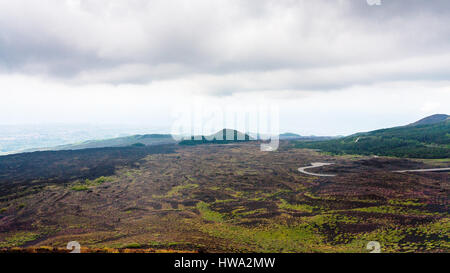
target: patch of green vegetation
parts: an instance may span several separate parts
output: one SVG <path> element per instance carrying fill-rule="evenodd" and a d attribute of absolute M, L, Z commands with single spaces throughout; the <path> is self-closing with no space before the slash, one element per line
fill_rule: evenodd
<path fill-rule="evenodd" d="M 196 182 L 197 180 L 197 179 L 190 176 L 186 176 L 189 181 L 192 182 Z"/>
<path fill-rule="evenodd" d="M 115 180 L 111 177 L 108 177 L 102 176 L 93 180 L 87 179 L 83 180 L 85 181 L 74 183 L 76 184 L 71 187 L 71 190 L 78 191 L 84 191 L 88 190 L 92 187 L 95 187 L 104 183 L 113 181 Z"/>
<path fill-rule="evenodd" d="M 151 242 L 147 243 L 149 246 L 154 247 L 159 247 L 164 245 L 165 244 L 159 241 L 149 241 Z"/>
<path fill-rule="evenodd" d="M 325 214 L 321 214 L 309 217 L 302 218 L 319 233 L 326 237 L 326 240 L 322 244 L 330 246 L 335 246 L 339 245 L 341 249 L 339 250 L 344 252 L 349 250 L 346 244 L 350 242 L 354 237 L 352 233 L 347 233 L 342 230 L 343 226 L 351 224 L 356 224 L 360 223 L 360 219 L 353 217 L 340 214 L 329 213 Z M 361 249 L 354 251 L 360 252 Z"/>
<path fill-rule="evenodd" d="M 380 201 L 375 200 L 365 199 L 361 199 L 357 197 L 355 198 L 349 198 L 348 201 L 361 203 L 372 204 L 376 204 Z"/>
<path fill-rule="evenodd" d="M 332 237 L 335 242 L 341 241 L 346 238 L 347 235 L 340 232 L 339 227 L 340 224 L 354 224 L 359 223 L 359 220 L 356 218 L 339 214 L 319 214 L 305 219 L 311 226 L 316 227 L 318 231 L 325 231 Z M 345 238 L 335 238 L 340 235 L 344 235 Z"/>
<path fill-rule="evenodd" d="M 171 242 L 167 243 L 167 246 L 172 247 L 184 244 L 184 242 Z"/>
<path fill-rule="evenodd" d="M 236 199 L 230 199 L 218 200 L 216 199 L 214 203 L 226 203 L 236 201 Z"/>
<path fill-rule="evenodd" d="M 232 210 L 231 214 L 233 215 L 237 215 L 238 214 L 242 211 L 244 211 L 247 209 L 243 206 L 239 206 L 239 207 L 233 210 Z"/>
<path fill-rule="evenodd" d="M 27 243 L 28 242 L 33 241 L 39 238 L 39 234 L 38 233 L 30 232 L 18 232 L 11 236 L 6 238 L 3 242 L 0 242 L 0 247 L 14 247 L 21 246 Z"/>
<path fill-rule="evenodd" d="M 450 163 L 450 158 L 439 158 L 437 159 L 422 159 L 421 161 L 425 162 L 426 163 Z"/>
<path fill-rule="evenodd" d="M 224 218 L 222 214 L 218 212 L 211 210 L 209 205 L 206 203 L 202 201 L 201 201 L 197 203 L 196 207 L 200 212 L 203 219 L 208 221 L 217 222 L 223 222 L 224 220 Z"/>
<path fill-rule="evenodd" d="M 417 201 L 419 200 L 400 200 L 392 199 L 387 202 L 391 205 L 398 206 L 409 206 L 422 207 L 426 205 Z"/>
<path fill-rule="evenodd" d="M 309 192 L 305 192 L 304 195 L 305 196 L 315 200 L 319 200 L 323 198 L 322 197 L 314 195 L 313 193 Z"/>
<path fill-rule="evenodd" d="M 412 227 L 386 226 L 369 233 L 360 234 L 355 236 L 355 240 L 348 245 L 350 246 L 367 244 L 368 241 L 377 241 L 381 243 L 381 252 L 420 252 L 439 251 L 448 252 L 450 249 L 449 236 L 448 231 L 450 228 L 449 218 L 445 218 L 433 223 Z"/>
<path fill-rule="evenodd" d="M 316 215 L 309 218 L 307 220 L 308 223 L 315 224 L 319 226 L 321 226 L 325 224 L 330 224 L 336 226 L 337 223 L 354 224 L 359 222 L 360 221 L 356 218 L 340 214 L 319 214 L 321 215 Z"/>
<path fill-rule="evenodd" d="M 314 211 L 318 209 L 317 207 L 310 206 L 306 204 L 291 204 L 286 201 L 287 200 L 281 199 L 281 204 L 277 204 L 280 209 L 292 210 L 296 210 L 296 211 L 312 213 Z"/>
<path fill-rule="evenodd" d="M 259 209 L 253 210 L 241 212 L 240 212 L 236 215 L 243 216 L 247 216 L 256 214 L 261 213 L 266 213 L 267 211 L 267 209 L 265 208 L 261 208 Z"/>
<path fill-rule="evenodd" d="M 227 187 L 226 189 L 225 187 L 225 192 L 235 198 L 241 198 L 248 194 L 248 193 L 240 191 L 237 191 L 231 188 Z"/>
<path fill-rule="evenodd" d="M 410 215 L 434 215 L 431 213 L 414 209 L 410 209 L 402 207 L 393 206 L 389 206 L 385 205 L 387 206 L 378 206 L 361 208 L 353 209 L 356 211 L 366 212 L 373 213 L 386 213 L 391 214 Z"/>
<path fill-rule="evenodd" d="M 181 191 L 185 190 L 194 189 L 200 186 L 197 184 L 184 184 L 186 185 L 181 185 L 173 187 L 165 196 L 166 197 L 172 197 L 178 195 Z"/>
<path fill-rule="evenodd" d="M 5 213 L 7 210 L 7 208 L 1 208 L 0 211 L 0 213 Z"/>
<path fill-rule="evenodd" d="M 293 191 L 289 189 L 280 189 L 273 193 L 267 195 L 268 198 L 276 198 L 288 193 L 290 193 Z"/>
<path fill-rule="evenodd" d="M 76 186 L 72 186 L 71 189 L 71 190 L 78 191 L 85 191 L 89 190 L 89 187 L 86 185 L 74 185 Z"/>
<path fill-rule="evenodd" d="M 25 203 L 21 203 L 18 205 L 18 209 L 21 209 L 26 207 L 26 204 Z"/>
<path fill-rule="evenodd" d="M 256 214 L 259 213 L 266 213 L 267 211 L 267 209 L 266 208 L 262 208 L 254 210 L 246 210 L 248 209 L 242 206 L 235 209 L 232 211 L 232 215 L 238 217 L 243 217 Z"/>
<path fill-rule="evenodd" d="M 212 236 L 225 239 L 233 242 L 239 245 L 241 249 L 249 251 L 264 252 L 320 252 L 321 244 L 323 237 L 314 230 L 310 225 L 302 224 L 293 226 L 277 225 L 272 225 L 268 227 L 259 227 L 249 228 L 241 226 L 232 225 L 227 223 L 217 223 L 213 224 L 205 224 L 200 227 L 202 231 Z"/>
<path fill-rule="evenodd" d="M 142 248 L 142 245 L 138 243 L 131 243 L 126 245 L 122 248 L 136 249 L 141 248 Z"/>
<path fill-rule="evenodd" d="M 95 186 L 98 185 L 108 182 L 112 182 L 114 179 L 110 177 L 106 177 L 102 176 L 98 178 L 97 178 L 94 180 L 92 180 L 86 179 L 84 183 L 87 185 Z"/>

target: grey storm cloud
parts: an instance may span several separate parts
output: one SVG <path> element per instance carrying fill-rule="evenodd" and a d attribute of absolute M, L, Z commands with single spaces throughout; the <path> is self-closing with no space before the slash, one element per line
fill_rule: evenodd
<path fill-rule="evenodd" d="M 222 0 L 156 1 L 68 0 L 0 1 L 0 73 L 14 73 L 45 76 L 75 84 L 95 83 L 142 84 L 154 81 L 195 81 L 204 86 L 205 92 L 216 94 L 253 90 L 322 90 L 337 89 L 357 84 L 369 84 L 388 81 L 413 81 L 418 80 L 437 81 L 450 79 L 450 1 L 385 0 L 378 6 L 369 6 L 366 0 L 316 1 Z"/>

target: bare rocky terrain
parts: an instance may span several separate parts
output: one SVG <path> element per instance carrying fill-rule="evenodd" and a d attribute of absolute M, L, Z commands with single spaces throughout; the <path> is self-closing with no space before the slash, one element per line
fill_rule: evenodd
<path fill-rule="evenodd" d="M 289 141 L 283 141 L 277 152 L 261 152 L 257 142 L 220 145 L 203 145 L 189 146 L 171 145 L 93 149 L 75 151 L 41 152 L 0 157 L 0 248 L 10 252 L 12 248 L 25 249 L 61 249 L 70 241 L 77 241 L 88 251 L 144 251 L 269 252 L 367 252 L 366 245 L 369 241 L 380 241 L 383 252 L 449 252 L 449 219 L 448 215 L 449 173 L 394 173 L 395 170 L 424 169 L 449 164 L 444 160 L 416 160 L 363 156 L 330 156 L 306 149 L 294 148 Z M 319 177 L 301 173 L 297 169 L 312 162 L 329 162 L 334 164 L 313 169 L 315 173 L 336 174 L 336 177 Z"/>

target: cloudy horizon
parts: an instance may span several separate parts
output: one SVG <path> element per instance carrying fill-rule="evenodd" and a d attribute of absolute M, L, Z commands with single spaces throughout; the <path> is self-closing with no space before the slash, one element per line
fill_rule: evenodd
<path fill-rule="evenodd" d="M 358 132 L 407 124 L 431 114 L 450 114 L 450 2 L 444 0 L 428 1 L 381 1 L 381 5 L 369 5 L 366 0 L 348 1 L 294 1 L 246 0 L 188 1 L 150 1 L 72 0 L 0 1 L 0 124 L 47 124 L 51 123 L 142 124 L 169 132 L 173 122 L 172 111 L 194 101 L 201 101 L 206 105 L 248 105 L 264 99 L 280 107 L 280 131 L 311 135 L 346 135 Z"/>

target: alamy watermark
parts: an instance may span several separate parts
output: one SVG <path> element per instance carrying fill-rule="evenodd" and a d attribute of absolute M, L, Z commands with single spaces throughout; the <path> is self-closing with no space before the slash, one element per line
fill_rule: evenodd
<path fill-rule="evenodd" d="M 67 244 L 66 249 L 71 250 L 73 250 L 69 252 L 71 253 L 81 253 L 81 246 L 79 242 L 75 241 L 72 241 Z"/>
<path fill-rule="evenodd" d="M 366 0 L 367 4 L 371 6 L 376 5 L 381 5 L 381 0 Z"/>
<path fill-rule="evenodd" d="M 211 104 L 199 99 L 188 102 L 182 107 L 173 110 L 174 121 L 171 132 L 173 138 L 178 141 L 187 139 L 201 141 L 222 141 L 220 140 L 233 141 L 258 140 L 262 141 L 261 146 L 261 151 L 276 151 L 279 146 L 279 108 L 276 104 L 266 101 L 262 101 L 252 104 Z M 222 135 L 223 129 L 227 129 Z"/>
<path fill-rule="evenodd" d="M 367 250 L 370 250 L 370 253 L 381 253 L 381 244 L 377 241 L 372 241 L 368 242 L 368 243 L 366 247 Z"/>

